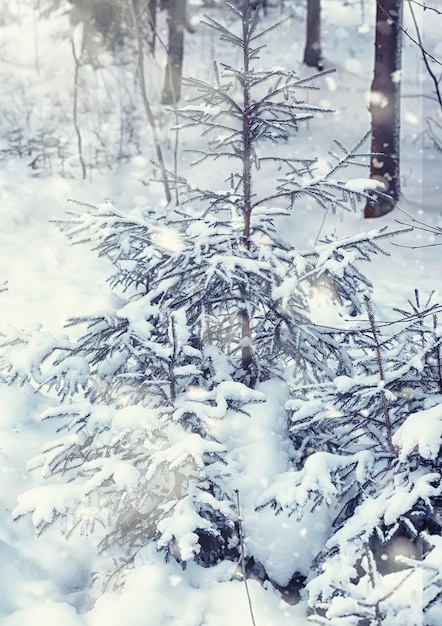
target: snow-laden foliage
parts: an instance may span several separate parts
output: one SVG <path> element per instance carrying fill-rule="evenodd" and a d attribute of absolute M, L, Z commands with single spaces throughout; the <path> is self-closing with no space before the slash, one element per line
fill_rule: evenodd
<path fill-rule="evenodd" d="M 298 389 L 286 405 L 290 415 L 290 430 L 295 450 L 294 467 L 280 476 L 262 497 L 262 502 L 270 502 L 278 510 L 290 509 L 298 517 L 325 501 L 334 513 L 331 536 L 318 556 L 307 587 L 315 623 L 334 625 L 415 624 L 440 600 L 441 572 L 432 566 L 438 550 L 438 537 L 442 531 L 441 428 L 441 339 L 436 317 L 431 318 L 432 308 L 428 301 L 422 308 L 416 291 L 416 301 L 412 303 L 412 311 L 401 311 L 404 327 L 398 333 L 397 324 L 377 324 L 371 302 L 366 298 L 368 322 L 354 331 L 342 332 L 341 341 L 352 364 L 352 376 L 339 375 L 327 385 Z M 413 604 L 406 590 L 417 584 L 425 599 L 413 607 L 413 614 L 407 613 Z"/>
<path fill-rule="evenodd" d="M 264 395 L 245 386 L 239 353 L 242 345 L 240 311 L 246 307 L 251 321 L 254 379 L 283 378 L 286 367 L 290 365 L 300 379 L 310 381 L 343 369 L 339 344 L 328 329 L 325 335 L 308 320 L 308 289 L 319 274 L 338 282 L 346 273 L 346 265 L 337 263 L 341 248 L 368 245 L 366 235 L 357 241 L 328 244 L 305 256 L 278 241 L 270 217 L 263 209 L 253 214 L 250 249 L 244 249 L 236 220 L 218 222 L 211 214 L 203 215 L 187 207 L 165 212 L 137 209 L 126 215 L 107 204 L 73 220 L 68 235 L 76 241 L 87 240 L 113 263 L 115 271 L 110 280 L 116 291 L 112 309 L 71 321 L 72 325 L 85 326 L 77 339 L 56 339 L 41 329 L 27 334 L 10 332 L 4 339 L 3 357 L 10 381 L 29 381 L 59 398 L 62 404 L 46 411 L 42 419 L 57 419 L 62 436 L 51 443 L 33 463 L 47 478 L 62 477 L 51 485 L 23 494 L 15 513 L 19 516 L 30 512 L 39 532 L 58 517 L 68 532 L 75 528 L 82 532 L 97 531 L 103 549 L 116 543 L 127 561 L 151 539 L 183 563 L 195 558 L 199 563 L 214 564 L 221 558 L 234 558 L 238 551 L 232 467 L 225 444 L 217 436 L 218 422 L 238 412 L 250 421 L 251 403 L 266 400 Z M 341 271 L 333 274 L 326 268 L 332 258 Z"/>

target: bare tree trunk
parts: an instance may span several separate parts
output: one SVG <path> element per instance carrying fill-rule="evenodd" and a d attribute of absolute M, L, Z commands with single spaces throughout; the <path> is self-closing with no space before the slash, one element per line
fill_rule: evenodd
<path fill-rule="evenodd" d="M 315 67 L 322 71 L 323 65 L 321 45 L 321 0 L 308 0 L 307 7 L 306 38 L 306 43 L 304 53 L 303 63 L 310 67 Z"/>
<path fill-rule="evenodd" d="M 151 55 L 155 56 L 156 41 L 157 33 L 157 16 L 158 0 L 147 0 L 147 9 L 149 17 L 149 21 L 151 30 L 151 38 L 148 43 L 148 48 Z"/>
<path fill-rule="evenodd" d="M 186 0 L 167 0 L 168 22 L 168 56 L 164 84 L 162 92 L 162 104 L 176 105 L 181 96 L 181 85 L 182 69 L 184 50 L 184 31 L 186 27 Z"/>
<path fill-rule="evenodd" d="M 142 99 L 145 110 L 152 132 L 158 163 L 160 167 L 163 179 L 163 184 L 167 203 L 169 204 L 171 200 L 171 195 L 169 183 L 157 127 L 150 103 L 147 93 L 147 88 L 145 80 L 144 54 L 142 37 L 137 18 L 134 0 L 129 0 L 129 6 L 137 42 L 138 54 L 138 73 L 140 81 L 140 86 Z"/>
<path fill-rule="evenodd" d="M 378 217 L 384 215 L 393 209 L 400 195 L 400 108 L 402 33 L 403 0 L 377 0 L 374 77 L 372 82 L 370 104 L 372 132 L 371 152 L 375 155 L 371 158 L 370 169 L 370 178 L 382 182 L 391 200 L 378 196 L 374 191 L 373 196 L 374 204 L 367 203 L 364 213 L 366 217 Z"/>
<path fill-rule="evenodd" d="M 246 250 L 250 250 L 250 245 L 252 202 L 252 167 L 253 157 L 251 124 L 252 124 L 250 109 L 251 101 L 250 87 L 246 79 L 243 84 L 243 111 L 242 130 L 243 152 L 242 188 L 243 196 L 243 245 Z M 251 342 L 251 322 L 249 313 L 245 307 L 241 312 L 241 340 L 242 368 L 245 372 L 249 372 L 253 361 Z M 242 19 L 244 45 L 243 52 L 244 75 L 248 76 L 250 69 L 249 65 L 250 57 L 250 30 L 247 24 L 250 19 L 250 13 L 251 9 L 248 4 L 248 0 L 243 0 L 243 21 Z"/>
<path fill-rule="evenodd" d="M 158 36 L 157 29 L 157 20 L 158 0 L 145 0 L 145 4 L 147 16 L 147 20 L 149 25 L 149 36 L 147 42 L 147 48 L 149 52 L 153 57 L 155 56 L 156 40 Z"/>

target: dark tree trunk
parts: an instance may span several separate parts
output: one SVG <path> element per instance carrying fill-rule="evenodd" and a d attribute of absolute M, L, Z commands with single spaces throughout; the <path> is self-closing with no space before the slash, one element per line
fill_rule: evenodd
<path fill-rule="evenodd" d="M 155 56 L 156 41 L 157 33 L 157 16 L 158 0 L 147 0 L 147 9 L 149 17 L 150 31 L 151 29 L 150 38 L 148 42 L 148 49 L 152 56 Z"/>
<path fill-rule="evenodd" d="M 246 79 L 242 85 L 243 91 L 242 139 L 242 169 L 243 217 L 243 245 L 246 250 L 250 250 L 251 221 L 252 207 L 252 175 L 253 153 L 253 145 L 250 85 Z M 245 307 L 241 315 L 242 369 L 250 376 L 250 372 L 253 360 L 251 342 L 251 322 L 249 313 Z M 251 3 L 247 0 L 243 0 L 242 10 L 243 14 L 242 26 L 243 30 L 243 41 L 248 43 L 243 49 L 243 56 L 244 76 L 248 76 L 250 71 L 250 53 L 248 48 L 250 41 L 250 33 L 249 26 L 251 14 Z"/>
<path fill-rule="evenodd" d="M 366 217 L 378 217 L 384 215 L 393 209 L 400 195 L 400 112 L 402 25 L 403 0 L 377 0 L 374 77 L 372 82 L 370 104 L 372 135 L 371 152 L 379 155 L 371 157 L 370 170 L 370 178 L 382 182 L 391 200 L 373 193 L 373 204 L 367 203 L 364 213 Z"/>
<path fill-rule="evenodd" d="M 168 0 L 167 4 L 168 18 L 168 27 L 169 31 L 168 38 L 168 56 L 164 84 L 162 92 L 162 104 L 174 105 L 179 101 L 181 94 L 181 82 L 184 47 L 184 31 L 186 27 L 186 0 Z"/>
<path fill-rule="evenodd" d="M 306 38 L 306 42 L 303 62 L 310 67 L 315 67 L 322 71 L 323 65 L 321 43 L 321 29 L 320 25 L 321 21 L 321 4 L 320 0 L 308 0 L 307 7 Z"/>
<path fill-rule="evenodd" d="M 124 43 L 126 37 L 130 37 L 132 26 L 127 20 L 126 0 L 68 0 L 72 6 L 70 17 L 71 22 L 74 26 L 80 22 L 84 24 L 83 41 L 83 49 L 89 56 L 93 61 L 99 50 L 101 45 L 106 44 L 113 50 Z M 137 16 L 139 13 L 138 6 L 141 0 L 133 0 L 137 11 Z M 97 34 L 101 35 L 102 41 L 100 45 L 100 38 L 97 39 Z"/>

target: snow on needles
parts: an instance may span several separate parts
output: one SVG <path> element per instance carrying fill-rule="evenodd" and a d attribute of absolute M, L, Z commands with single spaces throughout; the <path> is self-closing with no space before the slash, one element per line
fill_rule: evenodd
<path fill-rule="evenodd" d="M 435 460 L 439 453 L 442 439 L 442 403 L 430 408 L 411 414 L 393 436 L 393 442 L 399 449 L 399 459 L 404 462 L 416 451 L 425 459 L 431 460 Z"/>

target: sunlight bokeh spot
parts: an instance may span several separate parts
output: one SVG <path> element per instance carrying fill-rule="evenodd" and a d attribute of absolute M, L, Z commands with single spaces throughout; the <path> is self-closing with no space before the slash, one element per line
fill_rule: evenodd
<path fill-rule="evenodd" d="M 152 238 L 155 244 L 164 250 L 170 252 L 179 252 L 183 249 L 184 245 L 182 237 L 178 232 L 173 229 L 169 227 L 163 227 L 157 229 Z"/>

